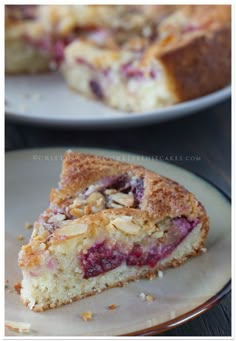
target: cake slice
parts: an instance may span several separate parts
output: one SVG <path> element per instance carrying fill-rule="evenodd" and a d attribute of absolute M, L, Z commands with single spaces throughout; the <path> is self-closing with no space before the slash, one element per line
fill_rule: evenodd
<path fill-rule="evenodd" d="M 69 87 L 90 98 L 98 100 L 108 105 L 121 110 L 131 112 L 140 112 L 168 106 L 205 95 L 221 88 L 230 83 L 231 73 L 231 42 L 230 27 L 231 23 L 230 6 L 181 6 L 178 10 L 159 21 L 152 35 L 144 37 L 142 35 L 126 34 L 124 41 L 120 31 L 112 33 L 117 46 L 113 46 L 106 43 L 108 34 L 103 32 L 104 44 L 98 44 L 91 39 L 91 35 L 74 41 L 65 48 L 61 70 Z"/>
<path fill-rule="evenodd" d="M 21 297 L 25 305 L 36 311 L 40 311 L 59 306 L 115 286 L 121 286 L 130 281 L 145 277 L 149 278 L 155 276 L 156 272 L 165 268 L 182 264 L 188 257 L 200 254 L 208 232 L 209 225 L 207 216 L 203 207 L 191 193 L 175 182 L 137 165 L 132 165 L 96 156 L 66 152 L 64 160 L 59 187 L 52 190 L 50 197 L 50 205 L 34 224 L 34 228 L 30 242 L 21 249 L 19 256 L 19 265 L 23 274 Z"/>

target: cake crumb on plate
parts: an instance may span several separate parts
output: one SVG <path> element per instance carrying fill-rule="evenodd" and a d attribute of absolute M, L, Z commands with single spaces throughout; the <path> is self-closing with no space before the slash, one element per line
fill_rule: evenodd
<path fill-rule="evenodd" d="M 93 317 L 93 316 L 92 312 L 88 311 L 86 312 L 84 312 L 80 314 L 81 318 L 85 321 L 91 321 Z"/>
<path fill-rule="evenodd" d="M 33 226 L 33 224 L 28 222 L 25 223 L 25 228 L 28 230 L 32 228 Z"/>
<path fill-rule="evenodd" d="M 14 283 L 14 288 L 17 294 L 20 294 L 21 290 L 21 282 L 17 281 Z"/>
<path fill-rule="evenodd" d="M 17 238 L 19 241 L 22 241 L 24 238 L 20 233 Z"/>
<path fill-rule="evenodd" d="M 117 309 L 117 305 L 115 304 L 110 304 L 108 307 L 109 310 L 113 310 Z"/>

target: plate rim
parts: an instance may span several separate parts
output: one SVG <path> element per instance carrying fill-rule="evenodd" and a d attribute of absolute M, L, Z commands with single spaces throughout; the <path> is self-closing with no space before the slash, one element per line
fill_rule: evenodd
<path fill-rule="evenodd" d="M 216 294 L 200 305 L 193 309 L 173 319 L 169 320 L 157 325 L 145 328 L 128 333 L 124 334 L 119 334 L 116 336 L 154 336 L 167 331 L 184 324 L 190 321 L 208 311 L 221 301 L 225 296 L 231 292 L 231 277 L 220 290 Z M 231 205 L 231 198 L 229 194 L 217 185 L 212 181 L 201 175 L 197 172 L 191 171 L 176 164 L 172 164 L 168 161 L 158 160 L 158 162 L 175 167 L 188 173 L 204 181 L 210 185 L 220 193 L 226 200 Z M 128 152 L 116 149 L 95 148 L 87 147 L 80 147 L 72 146 L 70 147 L 81 151 L 82 153 L 92 151 L 101 152 L 111 152 L 113 151 L 117 153 L 130 154 L 134 155 L 139 156 L 140 154 L 133 152 Z M 62 151 L 70 148 L 67 146 L 57 146 L 55 147 L 36 147 L 16 149 L 16 150 L 5 151 L 5 154 L 28 152 L 37 150 L 39 151 L 47 149 L 52 150 L 60 150 Z M 5 166 L 7 161 L 5 157 Z"/>
<path fill-rule="evenodd" d="M 122 334 L 118 336 L 153 336 L 167 331 L 184 324 L 190 321 L 208 311 L 212 308 L 218 303 L 228 294 L 231 292 L 231 279 L 230 279 L 221 290 L 205 302 L 197 307 L 184 314 L 181 315 L 176 318 L 154 326 L 137 331 L 126 334 Z"/>
<path fill-rule="evenodd" d="M 138 126 L 144 124 L 148 124 L 162 122 L 177 118 L 185 117 L 212 106 L 225 100 L 231 96 L 231 84 L 229 84 L 224 87 L 215 91 L 200 97 L 179 103 L 164 108 L 143 112 L 126 113 L 117 110 L 125 116 L 114 116 L 94 118 L 82 118 L 74 117 L 76 118 L 54 117 L 55 116 L 47 117 L 37 116 L 14 112 L 5 107 L 5 116 L 9 121 L 13 121 L 36 125 L 61 127 L 74 128 L 72 127 L 81 128 L 96 128 L 96 129 L 113 126 L 121 127 L 126 126 Z M 98 103 L 105 106 L 109 110 L 115 110 L 102 103 L 97 102 Z M 93 101 L 82 96 L 87 101 Z M 6 92 L 4 96 L 7 96 Z"/>

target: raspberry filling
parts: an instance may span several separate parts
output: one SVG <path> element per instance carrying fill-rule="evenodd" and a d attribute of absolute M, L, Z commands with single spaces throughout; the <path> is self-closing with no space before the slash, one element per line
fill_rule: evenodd
<path fill-rule="evenodd" d="M 97 80 L 92 79 L 91 81 L 90 79 L 89 85 L 91 90 L 96 97 L 101 100 L 104 98 L 104 93 L 102 88 L 100 84 Z"/>
<path fill-rule="evenodd" d="M 97 276 L 101 274 L 109 271 L 116 268 L 116 267 L 120 266 L 125 259 L 125 254 L 121 252 L 118 248 L 114 247 L 109 249 L 104 240 L 104 242 L 96 244 L 90 248 L 86 254 L 83 254 L 79 257 L 81 262 L 82 267 L 84 271 L 84 278 L 88 278 Z"/>
<path fill-rule="evenodd" d="M 199 223 L 198 219 L 191 221 L 184 217 L 175 218 L 170 221 L 170 225 L 168 231 L 165 232 L 161 242 L 156 239 L 149 239 L 149 246 L 142 247 L 139 243 L 134 243 L 131 249 L 122 251 L 118 245 L 112 247 L 107 244 L 106 241 L 101 242 L 94 245 L 88 249 L 86 254 L 82 253 L 78 256 L 81 265 L 84 272 L 84 278 L 95 277 L 118 267 L 123 263 L 129 266 L 148 266 L 153 269 L 159 261 L 170 255 L 173 251 Z M 148 244 L 146 240 L 145 245 Z"/>

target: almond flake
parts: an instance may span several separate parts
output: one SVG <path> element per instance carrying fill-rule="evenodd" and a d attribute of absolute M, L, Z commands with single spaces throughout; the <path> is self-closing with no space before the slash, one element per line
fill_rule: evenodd
<path fill-rule="evenodd" d="M 77 223 L 73 221 L 69 221 L 64 224 L 62 228 L 55 230 L 54 234 L 56 235 L 63 236 L 67 236 L 78 235 L 86 233 L 88 228 L 88 225 L 83 223 Z"/>
<path fill-rule="evenodd" d="M 126 207 L 130 207 L 133 206 L 134 202 L 134 197 L 132 193 L 128 194 L 122 193 L 114 193 L 116 194 L 112 194 L 109 196 L 113 202 L 114 201 L 117 205 L 118 204 L 122 205 Z"/>
<path fill-rule="evenodd" d="M 60 222 L 64 220 L 65 220 L 66 216 L 63 214 L 58 214 L 51 216 L 48 221 L 48 223 L 53 223 Z"/>
<path fill-rule="evenodd" d="M 122 219 L 122 217 L 117 217 L 117 218 L 111 221 L 111 224 L 121 231 L 127 234 L 134 235 L 138 234 L 140 230 L 140 226 L 137 225 L 131 221 L 127 221 L 126 219 Z"/>
<path fill-rule="evenodd" d="M 5 327 L 6 327 L 17 332 L 22 333 L 29 333 L 31 325 L 29 323 L 19 322 L 7 320 L 5 322 Z"/>
<path fill-rule="evenodd" d="M 152 234 L 153 237 L 158 239 L 159 238 L 163 237 L 164 233 L 163 231 L 157 231 Z"/>

